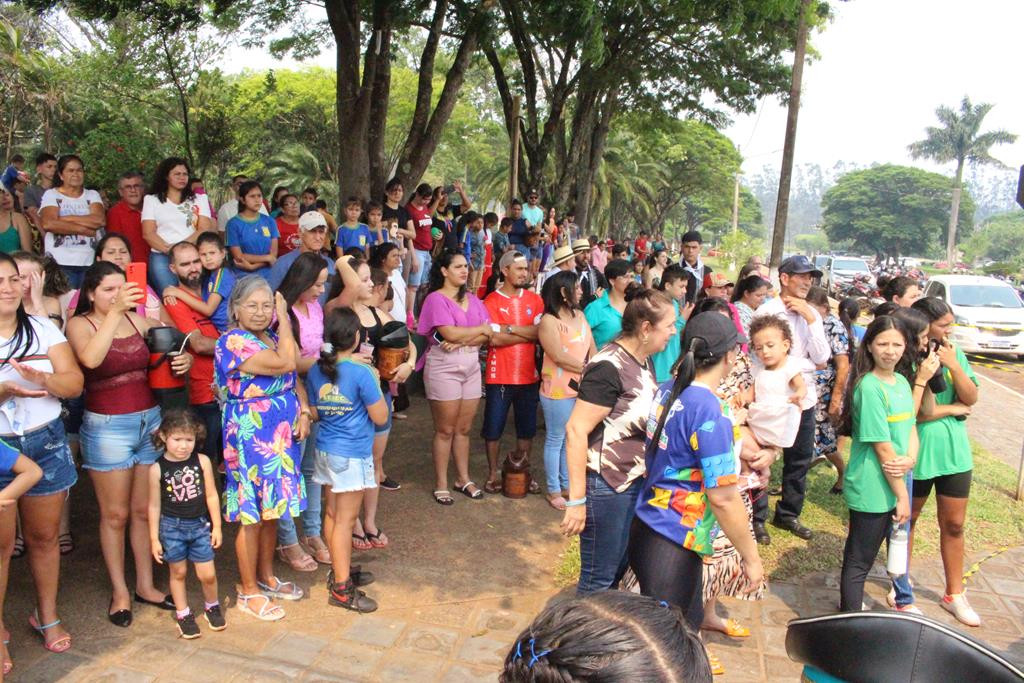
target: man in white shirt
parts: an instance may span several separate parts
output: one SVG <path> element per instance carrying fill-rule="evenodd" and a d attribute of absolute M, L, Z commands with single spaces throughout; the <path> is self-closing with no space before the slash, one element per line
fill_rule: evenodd
<path fill-rule="evenodd" d="M 241 184 L 247 181 L 248 177 L 244 175 L 236 175 L 232 177 L 230 196 L 217 210 L 217 222 L 219 232 L 223 235 L 226 231 L 226 227 L 229 220 L 238 214 L 238 192 Z M 269 215 L 265 206 L 260 206 L 260 213 Z"/>
<path fill-rule="evenodd" d="M 557 248 L 553 254 L 553 264 L 551 268 L 539 274 L 536 282 L 535 291 L 540 293 L 547 278 L 561 271 L 570 271 L 574 269 L 575 265 L 575 255 L 571 246 L 566 245 Z"/>
<path fill-rule="evenodd" d="M 775 315 L 790 324 L 793 340 L 789 355 L 796 359 L 808 359 L 812 368 L 824 364 L 831 356 L 831 349 L 823 328 L 823 322 L 817 311 L 805 301 L 814 277 L 821 277 L 821 272 L 816 269 L 805 255 L 796 255 L 785 260 L 779 267 L 780 296 L 767 301 L 756 310 L 754 316 Z M 799 430 L 794 445 L 783 450 L 782 497 L 778 502 L 772 524 L 806 540 L 811 537 L 812 531 L 799 522 L 806 491 L 806 475 L 814 455 L 816 393 L 814 371 L 810 369 L 802 373 L 807 393 L 800 406 L 802 411 Z M 754 530 L 757 541 L 765 545 L 771 541 L 764 526 L 768 515 L 768 502 L 766 494 L 754 500 Z"/>

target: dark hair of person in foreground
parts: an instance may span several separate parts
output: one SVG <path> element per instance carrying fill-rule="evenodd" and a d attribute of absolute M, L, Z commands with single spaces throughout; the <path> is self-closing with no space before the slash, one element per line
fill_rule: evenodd
<path fill-rule="evenodd" d="M 708 683 L 713 679 L 703 644 L 688 628 L 683 612 L 667 603 L 629 592 L 609 590 L 569 599 L 550 605 L 539 614 L 512 645 L 499 680 L 503 683 L 535 682 L 540 683 L 562 683 L 575 681 L 602 682 L 655 682 Z"/>

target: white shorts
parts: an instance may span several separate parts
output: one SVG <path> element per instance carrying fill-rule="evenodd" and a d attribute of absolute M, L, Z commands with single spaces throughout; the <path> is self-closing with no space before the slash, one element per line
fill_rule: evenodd
<path fill-rule="evenodd" d="M 362 458 L 350 458 L 331 454 L 318 449 L 316 453 L 314 465 L 313 481 L 318 484 L 330 487 L 330 493 L 342 493 L 358 491 L 377 487 L 373 458 L 369 456 Z"/>

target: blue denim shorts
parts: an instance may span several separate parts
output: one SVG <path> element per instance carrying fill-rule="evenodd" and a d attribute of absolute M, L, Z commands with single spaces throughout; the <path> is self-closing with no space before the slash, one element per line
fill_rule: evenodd
<path fill-rule="evenodd" d="M 43 496 L 68 491 L 77 481 L 77 472 L 67 440 L 62 420 L 58 418 L 19 437 L 14 435 L 3 437 L 4 441 L 37 464 L 42 470 L 43 476 L 25 495 L 32 496 Z M 0 476 L 0 488 L 6 488 L 17 475 L 12 472 Z"/>
<path fill-rule="evenodd" d="M 137 465 L 150 465 L 159 458 L 159 454 L 152 442 L 152 434 L 158 430 L 161 419 L 160 407 L 155 406 L 146 410 L 120 415 L 106 415 L 85 411 L 80 432 L 81 450 L 84 468 L 99 471 L 111 471 L 131 468 Z"/>
<path fill-rule="evenodd" d="M 385 388 L 383 388 L 382 393 L 388 409 L 388 413 L 387 422 L 383 425 L 374 425 L 375 429 L 375 436 L 389 433 L 392 427 L 393 419 L 392 421 L 393 407 L 392 398 L 389 391 Z"/>
<path fill-rule="evenodd" d="M 194 563 L 213 562 L 214 556 L 211 540 L 212 525 L 207 515 L 189 519 L 177 518 L 162 514 L 159 523 L 159 539 L 163 549 L 164 562 L 173 563 L 189 560 Z"/>
<path fill-rule="evenodd" d="M 425 250 L 415 249 L 413 257 L 417 260 L 418 266 L 418 271 L 408 273 L 406 279 L 408 285 L 414 287 L 422 285 L 426 286 L 429 282 L 429 276 L 432 265 L 432 259 L 430 250 Z"/>
<path fill-rule="evenodd" d="M 350 458 L 331 454 L 318 449 L 315 457 L 313 481 L 326 487 L 333 493 L 344 493 L 364 490 L 377 487 L 375 471 L 372 456 Z"/>

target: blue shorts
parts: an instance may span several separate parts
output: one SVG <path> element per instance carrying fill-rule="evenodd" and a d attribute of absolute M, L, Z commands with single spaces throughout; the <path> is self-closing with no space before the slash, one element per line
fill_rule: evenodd
<path fill-rule="evenodd" d="M 343 493 L 359 491 L 377 487 L 375 471 L 372 456 L 350 458 L 331 454 L 318 448 L 315 457 L 313 481 L 326 487 L 333 493 Z"/>
<path fill-rule="evenodd" d="M 190 560 L 194 563 L 211 562 L 214 558 L 211 537 L 212 526 L 209 517 L 205 515 L 197 518 L 185 519 L 161 514 L 159 524 L 159 539 L 163 549 L 163 558 L 165 562 L 174 563 Z"/>
<path fill-rule="evenodd" d="M 540 261 L 542 256 L 543 251 L 543 247 L 540 245 L 536 245 L 529 248 L 529 259 L 532 261 Z"/>
<path fill-rule="evenodd" d="M 482 437 L 485 441 L 497 441 L 501 438 L 510 409 L 514 407 L 516 434 L 517 439 L 531 439 L 536 435 L 538 418 L 539 396 L 539 382 L 527 385 L 489 384 L 485 386 L 485 400 Z"/>
<path fill-rule="evenodd" d="M 84 468 L 97 471 L 111 471 L 131 468 L 137 465 L 151 465 L 160 457 L 152 441 L 152 434 L 158 430 L 161 420 L 160 408 L 155 406 L 146 410 L 120 415 L 106 415 L 85 411 L 80 431 L 81 451 Z"/>
<path fill-rule="evenodd" d="M 67 491 L 77 482 L 77 472 L 67 440 L 61 418 L 58 418 L 21 436 L 12 435 L 2 437 L 6 443 L 36 463 L 42 470 L 44 476 L 24 495 L 33 496 L 44 496 Z M 12 482 L 16 475 L 11 472 L 0 476 L 0 488 L 5 488 Z"/>
<path fill-rule="evenodd" d="M 387 422 L 383 425 L 375 425 L 375 435 L 388 434 L 392 427 L 393 404 L 391 395 L 387 387 L 383 387 L 382 392 L 388 411 Z"/>
<path fill-rule="evenodd" d="M 412 287 L 422 285 L 427 285 L 429 282 L 429 275 L 432 264 L 431 252 L 427 250 L 414 249 L 414 256 L 419 266 L 418 272 L 409 272 L 406 279 L 408 286 Z"/>
<path fill-rule="evenodd" d="M 513 244 L 512 246 L 515 250 L 521 254 L 529 260 L 531 257 L 531 248 L 524 244 Z"/>

